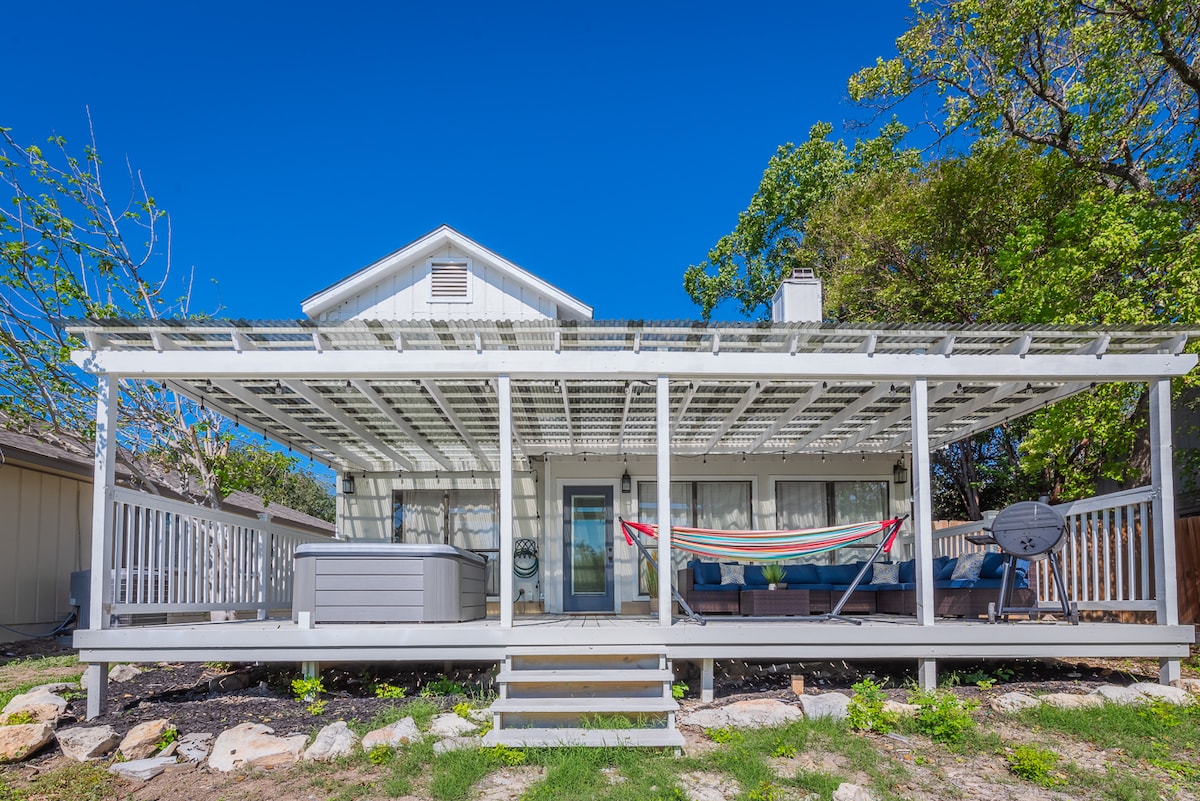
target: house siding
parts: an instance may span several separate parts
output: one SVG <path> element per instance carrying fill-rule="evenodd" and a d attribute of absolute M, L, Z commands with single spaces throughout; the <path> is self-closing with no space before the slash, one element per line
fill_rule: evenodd
<path fill-rule="evenodd" d="M 0 623 L 37 634 L 45 632 L 69 614 L 69 582 L 71 572 L 85 568 L 89 557 L 92 495 L 90 482 L 9 462 L 0 471 L 0 508 L 6 511 L 0 518 L 0 547 L 9 558 L 0 561 Z M 14 633 L 0 628 L 0 641 L 9 641 L 20 638 Z"/>

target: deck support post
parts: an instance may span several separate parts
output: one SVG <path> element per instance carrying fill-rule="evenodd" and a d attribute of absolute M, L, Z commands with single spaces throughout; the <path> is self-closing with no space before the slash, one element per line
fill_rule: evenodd
<path fill-rule="evenodd" d="M 702 660 L 701 673 L 701 703 L 711 703 L 714 699 L 714 658 L 705 658 Z"/>
<path fill-rule="evenodd" d="M 500 616 L 500 628 L 511 628 L 513 624 L 514 584 L 513 561 L 513 485 L 512 444 L 513 438 L 511 380 L 509 375 L 499 375 L 497 381 L 499 432 L 499 524 Z"/>
<path fill-rule="evenodd" d="M 108 683 L 109 663 L 88 663 L 86 667 L 87 692 L 86 711 L 86 720 L 92 720 L 103 714 L 107 710 L 108 692 Z"/>
<path fill-rule="evenodd" d="M 932 477 L 929 443 L 928 396 L 928 381 L 922 377 L 912 381 L 910 395 L 913 492 L 913 516 L 917 622 L 924 626 L 934 625 L 934 590 L 931 483 Z"/>
<path fill-rule="evenodd" d="M 315 679 L 320 677 L 321 669 L 321 664 L 317 661 L 305 661 L 301 663 L 301 670 L 302 674 L 305 679 Z"/>
<path fill-rule="evenodd" d="M 90 567 L 90 619 L 84 622 L 89 629 L 98 630 L 110 627 L 110 610 L 113 602 L 112 559 L 114 538 L 113 523 L 113 492 L 116 458 L 116 433 L 118 398 L 115 379 L 103 373 L 97 377 L 91 552 Z M 87 705 L 87 718 L 91 719 L 103 713 L 107 703 L 108 663 L 92 663 L 87 668 L 89 681 Z"/>
<path fill-rule="evenodd" d="M 1149 383 L 1149 429 L 1152 485 L 1156 491 L 1152 499 L 1154 571 L 1154 579 L 1156 602 L 1156 621 L 1158 625 L 1170 626 L 1179 625 L 1176 551 L 1175 489 L 1173 477 L 1171 403 L 1171 379 L 1161 378 Z M 1160 663 L 1160 681 L 1168 683 L 1181 677 L 1181 662 L 1177 659 L 1163 659 Z"/>
<path fill-rule="evenodd" d="M 669 376 L 660 374 L 657 378 L 656 393 L 657 457 L 657 508 L 658 518 L 657 557 L 659 577 L 658 587 L 659 597 L 659 621 L 661 626 L 670 626 L 672 621 L 672 608 L 673 596 L 671 590 L 673 585 L 671 551 L 671 499 L 670 426 L 670 395 Z"/>
<path fill-rule="evenodd" d="M 936 690 L 937 686 L 937 672 L 935 659 L 918 659 L 917 674 L 918 672 L 918 685 L 921 690 L 928 691 Z"/>

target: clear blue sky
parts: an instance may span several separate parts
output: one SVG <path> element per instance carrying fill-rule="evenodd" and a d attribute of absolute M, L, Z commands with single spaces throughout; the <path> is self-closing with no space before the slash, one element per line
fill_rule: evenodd
<path fill-rule="evenodd" d="M 27 144 L 56 133 L 82 145 L 89 105 L 111 188 L 124 187 L 121 161 L 128 157 L 172 219 L 174 269 L 196 271 L 193 310 L 243 318 L 298 318 L 300 300 L 445 222 L 594 307 L 598 318 L 682 319 L 698 316 L 682 287 L 682 273 L 735 225 L 778 144 L 802 140 L 816 120 L 842 124 L 866 116 L 845 98 L 846 79 L 855 69 L 892 54 L 909 10 L 901 0 L 869 0 L 844 4 L 793 1 L 739 3 L 226 3 L 12 3 L 4 12 L 3 48 L 10 75 L 0 100 L 0 123 Z M 717 311 L 719 319 L 737 317 L 731 306 Z"/>

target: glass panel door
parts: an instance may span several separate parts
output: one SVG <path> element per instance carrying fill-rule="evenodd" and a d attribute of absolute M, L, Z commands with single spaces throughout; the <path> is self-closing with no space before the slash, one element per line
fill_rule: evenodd
<path fill-rule="evenodd" d="M 566 487 L 564 491 L 564 612 L 582 612 L 587 611 L 614 612 L 613 547 L 613 492 L 611 487 Z"/>

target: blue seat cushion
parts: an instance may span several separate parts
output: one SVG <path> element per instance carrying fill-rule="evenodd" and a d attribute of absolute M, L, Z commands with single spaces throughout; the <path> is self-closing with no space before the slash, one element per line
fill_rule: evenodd
<path fill-rule="evenodd" d="M 915 582 L 902 582 L 900 583 L 873 585 L 876 591 L 910 591 L 915 590 L 916 586 Z"/>
<path fill-rule="evenodd" d="M 812 564 L 785 565 L 785 576 L 784 580 L 789 586 L 798 585 L 807 585 L 819 583 L 818 571 L 816 566 Z"/>
<path fill-rule="evenodd" d="M 822 565 L 816 567 L 820 583 L 839 585 L 849 585 L 858 573 L 862 566 L 861 561 L 860 563 L 836 565 Z"/>
<path fill-rule="evenodd" d="M 865 584 L 859 584 L 855 589 L 856 592 L 862 591 L 869 592 L 874 592 L 879 588 L 875 585 Z M 843 592 L 850 588 L 851 584 L 847 583 L 846 584 L 834 585 L 830 588 L 834 591 Z"/>

